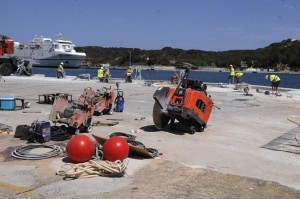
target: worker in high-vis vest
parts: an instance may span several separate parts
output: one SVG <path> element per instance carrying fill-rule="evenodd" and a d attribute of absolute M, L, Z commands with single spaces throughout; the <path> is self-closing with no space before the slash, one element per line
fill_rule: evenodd
<path fill-rule="evenodd" d="M 272 91 L 275 91 L 277 94 L 278 90 L 278 87 L 280 83 L 280 79 L 279 76 L 273 74 L 271 75 L 266 75 L 266 79 L 270 80 L 272 85 Z"/>
<path fill-rule="evenodd" d="M 129 66 L 126 71 L 125 74 L 125 82 L 133 83 L 132 82 L 132 76 L 133 70 L 132 66 Z"/>
<path fill-rule="evenodd" d="M 241 72 L 237 72 L 235 75 L 236 82 L 237 84 L 240 83 L 240 80 L 243 75 L 243 73 Z"/>
<path fill-rule="evenodd" d="M 64 64 L 65 63 L 61 62 L 58 67 L 57 70 L 57 78 L 64 78 L 65 75 L 63 66 Z"/>
<path fill-rule="evenodd" d="M 233 84 L 234 83 L 235 71 L 233 65 L 228 66 L 230 67 L 230 73 L 228 77 L 228 84 L 232 83 Z"/>
<path fill-rule="evenodd" d="M 98 75 L 97 75 L 100 82 L 103 82 L 104 76 L 103 66 L 102 68 L 101 66 L 98 70 Z"/>

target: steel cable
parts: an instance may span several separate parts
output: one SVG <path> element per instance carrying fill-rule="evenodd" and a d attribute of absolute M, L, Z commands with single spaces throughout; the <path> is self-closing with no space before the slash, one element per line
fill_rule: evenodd
<path fill-rule="evenodd" d="M 37 160 L 49 158 L 57 156 L 61 154 L 61 152 L 65 151 L 66 150 L 62 147 L 56 145 L 46 144 L 29 144 L 24 146 L 23 146 L 14 150 L 11 154 L 11 156 L 18 159 L 29 160 Z M 53 150 L 47 152 L 41 153 L 36 153 L 32 152 L 33 149 L 37 149 L 40 148 L 48 148 Z"/>

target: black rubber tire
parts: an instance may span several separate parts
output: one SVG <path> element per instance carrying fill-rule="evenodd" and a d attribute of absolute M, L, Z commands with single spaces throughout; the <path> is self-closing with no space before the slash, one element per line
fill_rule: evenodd
<path fill-rule="evenodd" d="M 112 108 L 110 109 L 109 109 L 107 113 L 108 115 L 112 115 L 114 111 L 114 109 Z"/>
<path fill-rule="evenodd" d="M 91 133 L 93 129 L 93 126 L 91 125 L 87 127 L 86 130 L 87 133 Z"/>
<path fill-rule="evenodd" d="M 197 128 L 195 126 L 191 126 L 190 129 L 189 134 L 195 134 L 197 132 Z"/>
<path fill-rule="evenodd" d="M 160 106 L 156 101 L 153 108 L 153 120 L 156 128 L 159 129 L 164 129 L 168 124 L 171 118 L 168 116 L 162 113 L 162 111 Z"/>
<path fill-rule="evenodd" d="M 171 119 L 170 126 L 171 130 L 175 130 L 176 128 L 175 121 Z"/>
<path fill-rule="evenodd" d="M 3 63 L 0 65 L 0 75 L 6 76 L 10 76 L 13 72 L 13 67 L 11 63 L 7 62 Z"/>
<path fill-rule="evenodd" d="M 26 69 L 22 72 L 27 76 L 31 76 L 32 74 L 32 69 L 30 68 L 24 68 Z"/>
<path fill-rule="evenodd" d="M 245 87 L 244 90 L 245 93 L 248 93 L 249 92 L 249 88 L 247 87 Z"/>
<path fill-rule="evenodd" d="M 201 125 L 199 128 L 199 132 L 204 132 L 204 127 Z"/>

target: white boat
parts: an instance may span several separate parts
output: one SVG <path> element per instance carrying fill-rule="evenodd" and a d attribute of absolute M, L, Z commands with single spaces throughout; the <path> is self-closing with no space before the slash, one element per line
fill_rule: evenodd
<path fill-rule="evenodd" d="M 69 40 L 63 39 L 62 35 L 58 33 L 58 39 L 53 42 L 51 38 L 41 37 L 37 37 L 33 38 L 29 44 L 20 44 L 19 42 L 15 42 L 14 55 L 23 59 L 27 59 L 32 61 L 32 67 L 57 67 L 63 61 L 65 68 L 75 68 L 79 66 L 86 56 L 86 54 L 82 52 L 76 52 L 74 48 L 76 46 Z"/>

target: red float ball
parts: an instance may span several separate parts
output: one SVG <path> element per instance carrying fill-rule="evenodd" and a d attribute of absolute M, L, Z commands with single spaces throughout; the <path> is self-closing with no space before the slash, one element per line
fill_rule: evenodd
<path fill-rule="evenodd" d="M 103 149 L 103 155 L 104 159 L 110 161 L 114 162 L 114 161 L 118 160 L 122 161 L 128 157 L 129 153 L 129 146 L 127 142 L 124 138 L 116 136 L 116 137 L 109 138 L 103 145 L 102 151 Z"/>
<path fill-rule="evenodd" d="M 95 153 L 95 144 L 91 138 L 85 135 L 76 135 L 70 139 L 67 144 L 66 149 L 67 156 L 73 161 L 77 163 L 81 163 L 90 160 Z"/>

